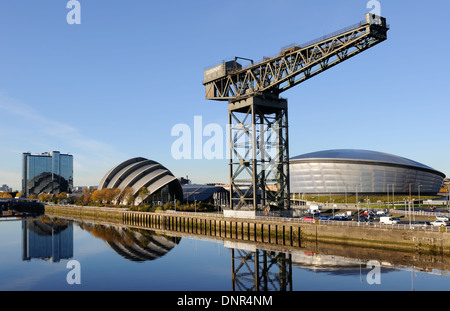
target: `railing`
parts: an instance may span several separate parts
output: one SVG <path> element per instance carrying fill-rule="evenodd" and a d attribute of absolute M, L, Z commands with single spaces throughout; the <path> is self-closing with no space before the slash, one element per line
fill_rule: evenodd
<path fill-rule="evenodd" d="M 438 232 L 449 232 L 449 231 L 447 226 L 435 226 L 431 225 L 425 226 L 414 225 L 411 219 L 411 224 L 385 224 L 377 222 L 360 222 L 353 220 L 347 220 L 343 221 L 337 220 L 320 220 L 322 219 L 305 220 L 301 217 L 280 217 L 279 213 L 269 212 L 267 215 L 263 212 L 257 212 L 255 218 L 257 220 L 264 220 L 278 222 L 310 224 L 338 226 L 359 227 L 365 227 L 386 229 L 407 230 Z M 222 212 L 212 212 L 208 213 L 202 212 L 187 212 L 171 210 L 166 210 L 164 211 L 156 211 L 156 213 L 172 215 L 195 216 L 200 217 L 204 216 L 208 217 L 225 218 Z M 418 216 L 430 216 L 443 215 L 450 216 L 450 213 L 430 212 L 419 211 L 415 212 L 406 210 L 395 210 L 391 209 L 389 213 L 404 213 L 405 215 Z M 126 212 L 130 210 L 123 208 L 119 209 L 115 208 L 84 206 L 70 205 L 63 206 L 61 207 L 110 211 L 119 211 Z"/>
<path fill-rule="evenodd" d="M 422 226 L 414 225 L 413 223 L 409 224 L 387 224 L 376 222 L 360 222 L 352 220 L 347 220 L 343 221 L 337 220 L 326 220 L 314 219 L 313 221 L 309 220 L 305 220 L 301 218 L 288 218 L 272 216 L 256 216 L 256 219 L 266 220 L 271 221 L 301 223 L 307 224 L 330 225 L 337 226 L 360 227 L 365 227 L 386 229 L 409 230 L 421 231 L 440 232 L 448 232 L 447 227 L 445 226 L 432 226 L 434 225 Z"/>

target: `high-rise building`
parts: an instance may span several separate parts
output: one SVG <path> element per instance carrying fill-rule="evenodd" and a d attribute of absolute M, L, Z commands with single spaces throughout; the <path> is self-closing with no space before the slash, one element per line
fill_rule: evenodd
<path fill-rule="evenodd" d="M 2 184 L 4 185 L 0 186 L 0 192 L 12 192 L 12 188 L 11 188 L 6 184 Z"/>
<path fill-rule="evenodd" d="M 38 195 L 42 193 L 58 194 L 62 192 L 72 193 L 73 187 L 73 156 L 68 154 L 62 154 L 58 151 L 53 151 L 53 152 L 36 155 L 32 155 L 31 153 L 23 153 L 22 170 L 22 195 L 27 196 L 34 194 Z"/>

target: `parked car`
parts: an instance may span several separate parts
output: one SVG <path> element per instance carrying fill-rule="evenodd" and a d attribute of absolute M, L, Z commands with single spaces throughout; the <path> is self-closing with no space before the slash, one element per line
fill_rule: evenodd
<path fill-rule="evenodd" d="M 437 221 L 431 222 L 431 225 L 436 226 L 448 226 L 449 224 L 448 222 L 440 220 L 435 220 Z"/>
<path fill-rule="evenodd" d="M 447 222 L 449 221 L 449 217 L 448 217 L 444 215 L 437 215 L 436 218 L 436 220 L 446 221 Z"/>
<path fill-rule="evenodd" d="M 321 215 L 317 218 L 320 220 L 329 220 L 330 218 L 330 216 L 325 215 Z"/>
<path fill-rule="evenodd" d="M 380 220 L 379 222 L 383 224 L 398 224 L 400 222 L 398 218 L 389 216 L 382 216 L 381 218 L 380 216 Z"/>
<path fill-rule="evenodd" d="M 374 221 L 368 217 L 360 217 L 360 218 L 355 221 L 357 221 L 361 223 L 371 223 Z"/>
<path fill-rule="evenodd" d="M 350 218 L 346 216 L 335 216 L 329 219 L 331 220 L 346 221 L 350 220 Z"/>
<path fill-rule="evenodd" d="M 315 222 L 315 219 L 311 216 L 305 216 L 301 219 L 304 221 L 309 222 Z"/>
<path fill-rule="evenodd" d="M 418 221 L 413 224 L 411 225 L 417 227 L 427 226 L 431 226 L 431 223 L 428 221 Z"/>

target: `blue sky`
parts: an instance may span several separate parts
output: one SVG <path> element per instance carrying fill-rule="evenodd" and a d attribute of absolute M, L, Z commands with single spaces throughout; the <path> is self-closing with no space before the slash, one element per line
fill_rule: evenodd
<path fill-rule="evenodd" d="M 178 176 L 188 176 L 196 183 L 217 182 L 228 183 L 228 159 L 208 159 L 175 160 L 171 154 L 171 146 L 177 138 L 171 135 L 171 130 L 176 124 L 185 123 L 193 129 L 194 116 L 201 116 L 203 124 L 220 124 L 224 130 L 227 119 L 227 103 L 208 101 L 204 98 L 203 73 L 205 67 L 235 56 L 256 59 L 278 53 L 282 47 L 295 42 L 299 44 L 330 33 L 363 20 L 367 9 L 367 0 L 317 1 L 288 0 L 204 1 L 153 1 L 81 0 L 81 25 L 68 25 L 66 0 L 0 0 L 0 182 L 20 191 L 21 177 L 21 153 L 26 152 L 38 153 L 56 150 L 74 155 L 74 185 L 97 185 L 105 173 L 115 165 L 132 157 L 141 156 L 160 162 Z M 450 128 L 449 63 L 443 58 L 450 49 L 449 34 L 447 24 L 450 1 L 381 1 L 381 12 L 391 26 L 387 41 L 282 94 L 289 101 L 290 155 L 294 156 L 313 151 L 345 148 L 366 149 L 390 153 L 412 159 L 432 167 L 450 176 Z"/>

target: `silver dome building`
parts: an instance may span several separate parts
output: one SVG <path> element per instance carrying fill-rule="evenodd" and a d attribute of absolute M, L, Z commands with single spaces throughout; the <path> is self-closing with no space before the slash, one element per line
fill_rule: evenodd
<path fill-rule="evenodd" d="M 393 193 L 398 194 L 409 194 L 411 186 L 411 193 L 417 193 L 434 195 L 439 192 L 446 175 L 423 164 L 395 155 L 373 151 L 349 149 L 340 149 L 315 152 L 302 155 L 290 159 L 290 185 L 291 193 L 322 194 L 342 194 L 346 193 L 377 194 Z"/>
<path fill-rule="evenodd" d="M 147 188 L 147 198 L 138 198 L 142 201 L 146 201 L 156 203 L 161 203 L 176 200 L 183 201 L 183 191 L 180 183 L 176 177 L 166 168 L 157 162 L 140 157 L 136 157 L 125 161 L 111 169 L 102 179 L 98 187 L 98 191 L 107 188 L 114 189 L 118 188 L 122 191 L 129 187 L 136 200 L 142 188 Z"/>

